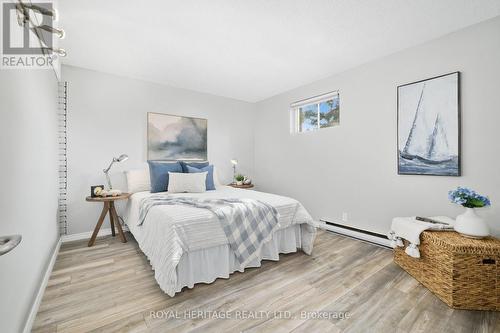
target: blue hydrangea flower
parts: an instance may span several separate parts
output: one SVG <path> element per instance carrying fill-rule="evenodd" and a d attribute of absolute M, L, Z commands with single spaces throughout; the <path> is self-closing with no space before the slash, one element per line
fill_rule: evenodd
<path fill-rule="evenodd" d="M 481 207 L 490 206 L 491 203 L 488 197 L 479 194 L 473 190 L 463 187 L 458 186 L 457 189 L 448 192 L 448 197 L 451 202 L 470 208 L 477 208 Z"/>

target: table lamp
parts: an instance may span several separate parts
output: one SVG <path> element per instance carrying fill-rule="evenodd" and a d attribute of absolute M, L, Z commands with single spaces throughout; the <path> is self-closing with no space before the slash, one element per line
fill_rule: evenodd
<path fill-rule="evenodd" d="M 232 159 L 231 162 L 233 165 L 233 183 L 235 183 L 236 170 L 236 166 L 238 163 L 239 162 L 235 159 Z"/>
<path fill-rule="evenodd" d="M 115 156 L 109 165 L 106 169 L 102 169 L 105 174 L 109 189 L 110 190 L 112 190 L 112 186 L 111 181 L 109 175 L 109 171 L 114 163 L 118 162 L 122 162 L 127 160 L 129 155 L 123 154 L 118 157 L 117 159 Z"/>

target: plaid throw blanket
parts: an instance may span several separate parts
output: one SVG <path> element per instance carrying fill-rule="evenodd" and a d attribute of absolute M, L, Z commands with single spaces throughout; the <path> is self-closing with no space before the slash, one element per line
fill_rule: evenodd
<path fill-rule="evenodd" d="M 245 266 L 260 250 L 263 244 L 270 240 L 275 230 L 279 228 L 278 220 L 279 215 L 276 209 L 270 205 L 255 199 L 200 199 L 184 197 L 174 197 L 163 194 L 159 194 L 143 199 L 140 205 L 138 226 L 143 224 L 150 209 L 155 206 L 160 205 L 185 205 L 208 210 L 212 212 L 218 217 L 229 244 L 241 266 Z"/>

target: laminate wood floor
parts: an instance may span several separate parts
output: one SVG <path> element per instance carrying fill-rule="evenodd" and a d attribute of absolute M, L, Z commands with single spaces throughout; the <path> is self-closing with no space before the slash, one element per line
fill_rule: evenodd
<path fill-rule="evenodd" d="M 452 310 L 392 262 L 392 251 L 327 232 L 321 231 L 318 235 L 312 257 L 299 253 L 281 255 L 279 262 L 263 261 L 261 268 L 248 269 L 243 273 L 233 273 L 229 279 L 219 279 L 211 284 L 198 284 L 192 289 L 186 289 L 172 298 L 163 293 L 156 283 L 150 265 L 131 235 L 127 233 L 128 243 L 122 244 L 117 237 L 98 238 L 94 247 L 88 248 L 85 241 L 63 243 L 33 327 L 33 332 L 294 332 L 489 332 L 500 331 L 500 314 L 493 312 Z"/>

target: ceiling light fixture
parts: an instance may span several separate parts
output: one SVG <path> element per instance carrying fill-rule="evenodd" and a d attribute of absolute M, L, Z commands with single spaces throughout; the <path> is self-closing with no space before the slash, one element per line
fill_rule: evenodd
<path fill-rule="evenodd" d="M 64 49 L 61 48 L 55 49 L 51 47 L 41 47 L 42 51 L 44 54 L 47 53 L 55 53 L 62 57 L 66 57 L 67 53 Z"/>
<path fill-rule="evenodd" d="M 37 19 L 30 16 L 30 11 L 46 16 L 51 16 L 53 21 L 56 21 L 58 17 L 58 11 L 54 8 L 48 8 L 30 3 L 24 3 L 23 1 L 19 0 L 16 4 L 17 21 L 20 26 L 23 27 L 27 24 L 31 30 L 37 37 L 41 45 L 42 54 L 50 54 L 55 53 L 64 58 L 68 54 L 63 48 L 58 48 L 48 47 L 41 33 L 42 30 L 56 35 L 62 40 L 65 36 L 65 31 L 62 29 L 55 28 L 50 25 L 40 25 L 36 23 Z"/>
<path fill-rule="evenodd" d="M 62 29 L 58 29 L 51 26 L 45 25 L 40 25 L 42 26 L 37 26 L 34 28 L 31 29 L 40 29 L 58 35 L 59 38 L 62 39 L 65 37 L 65 31 Z"/>
<path fill-rule="evenodd" d="M 24 3 L 20 0 L 16 6 L 18 10 L 22 11 L 22 13 L 29 21 L 29 17 L 28 10 L 32 10 L 46 16 L 51 16 L 53 20 L 57 20 L 58 14 L 56 9 L 51 9 L 45 8 L 41 6 L 35 5 L 31 3 Z"/>

